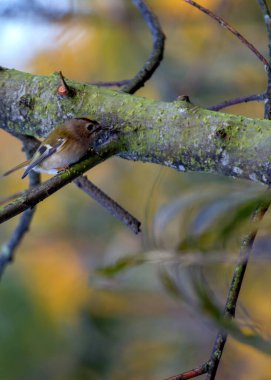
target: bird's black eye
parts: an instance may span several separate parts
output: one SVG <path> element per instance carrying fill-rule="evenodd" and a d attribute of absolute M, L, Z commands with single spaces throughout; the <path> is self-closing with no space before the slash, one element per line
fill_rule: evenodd
<path fill-rule="evenodd" d="M 96 121 L 91 121 L 91 123 L 89 123 L 86 127 L 88 130 L 89 131 L 93 132 L 99 129 L 100 128 L 100 124 Z"/>
<path fill-rule="evenodd" d="M 92 131 L 94 125 L 92 123 L 87 125 L 87 129 L 88 131 Z"/>

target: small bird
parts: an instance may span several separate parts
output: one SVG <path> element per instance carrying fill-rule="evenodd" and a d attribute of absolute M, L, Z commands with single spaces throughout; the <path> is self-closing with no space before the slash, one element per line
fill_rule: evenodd
<path fill-rule="evenodd" d="M 37 172 L 45 172 L 51 174 L 55 174 L 80 160 L 93 146 L 96 136 L 96 132 L 99 132 L 102 128 L 100 124 L 96 121 L 85 118 L 74 118 L 66 121 L 62 124 L 56 127 L 45 139 L 34 154 L 32 158 L 18 165 L 5 173 L 4 176 L 6 176 L 21 168 L 26 168 L 26 169 L 22 176 L 22 179 L 26 177 L 32 169 Z"/>

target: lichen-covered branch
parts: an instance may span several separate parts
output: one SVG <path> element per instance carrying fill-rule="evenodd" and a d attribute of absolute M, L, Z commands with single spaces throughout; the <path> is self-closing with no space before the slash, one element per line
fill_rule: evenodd
<path fill-rule="evenodd" d="M 6 221 L 28 209 L 33 207 L 69 183 L 89 169 L 103 161 L 114 153 L 114 144 L 112 141 L 111 145 L 103 148 L 99 155 L 94 155 L 83 160 L 78 163 L 73 165 L 68 169 L 58 174 L 52 178 L 24 192 L 13 201 L 7 205 L 0 208 L 0 224 Z"/>
<path fill-rule="evenodd" d="M 205 110 L 183 101 L 165 102 L 148 99 L 114 91 L 110 89 L 82 84 L 67 80 L 68 85 L 74 89 L 74 97 L 60 98 L 56 90 L 59 80 L 59 75 L 43 76 L 32 75 L 13 70 L 1 69 L 0 74 L 0 127 L 12 133 L 17 133 L 35 136 L 45 136 L 59 121 L 76 116 L 86 116 L 92 118 L 118 132 L 118 141 L 114 142 L 115 146 L 114 152 L 127 159 L 152 162 L 171 167 L 180 171 L 190 170 L 216 173 L 259 181 L 265 184 L 269 184 L 271 180 L 271 122 L 267 120 L 260 120 Z"/>

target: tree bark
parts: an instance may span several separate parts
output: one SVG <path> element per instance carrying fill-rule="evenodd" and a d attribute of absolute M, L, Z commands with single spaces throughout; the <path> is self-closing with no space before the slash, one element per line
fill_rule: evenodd
<path fill-rule="evenodd" d="M 103 125 L 112 127 L 118 134 L 117 148 L 114 140 L 114 152 L 126 159 L 152 162 L 170 167 L 180 171 L 197 171 L 214 173 L 257 181 L 267 184 L 271 183 L 271 122 L 267 120 L 261 120 L 206 110 L 181 100 L 167 102 L 152 100 L 104 88 L 79 83 L 66 79 L 67 84 L 74 90 L 71 97 L 60 97 L 57 92 L 60 79 L 58 73 L 48 76 L 39 76 L 8 69 L 0 68 L 0 127 L 13 134 L 20 134 L 38 137 L 43 137 L 57 124 L 68 118 L 82 116 L 97 120 Z"/>

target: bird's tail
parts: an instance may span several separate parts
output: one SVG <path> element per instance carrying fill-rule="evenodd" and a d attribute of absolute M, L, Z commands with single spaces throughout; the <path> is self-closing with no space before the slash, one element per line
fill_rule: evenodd
<path fill-rule="evenodd" d="M 11 169 L 4 173 L 3 176 L 7 176 L 12 173 L 20 169 L 28 166 L 30 162 L 30 160 L 27 160 L 23 162 Z"/>

